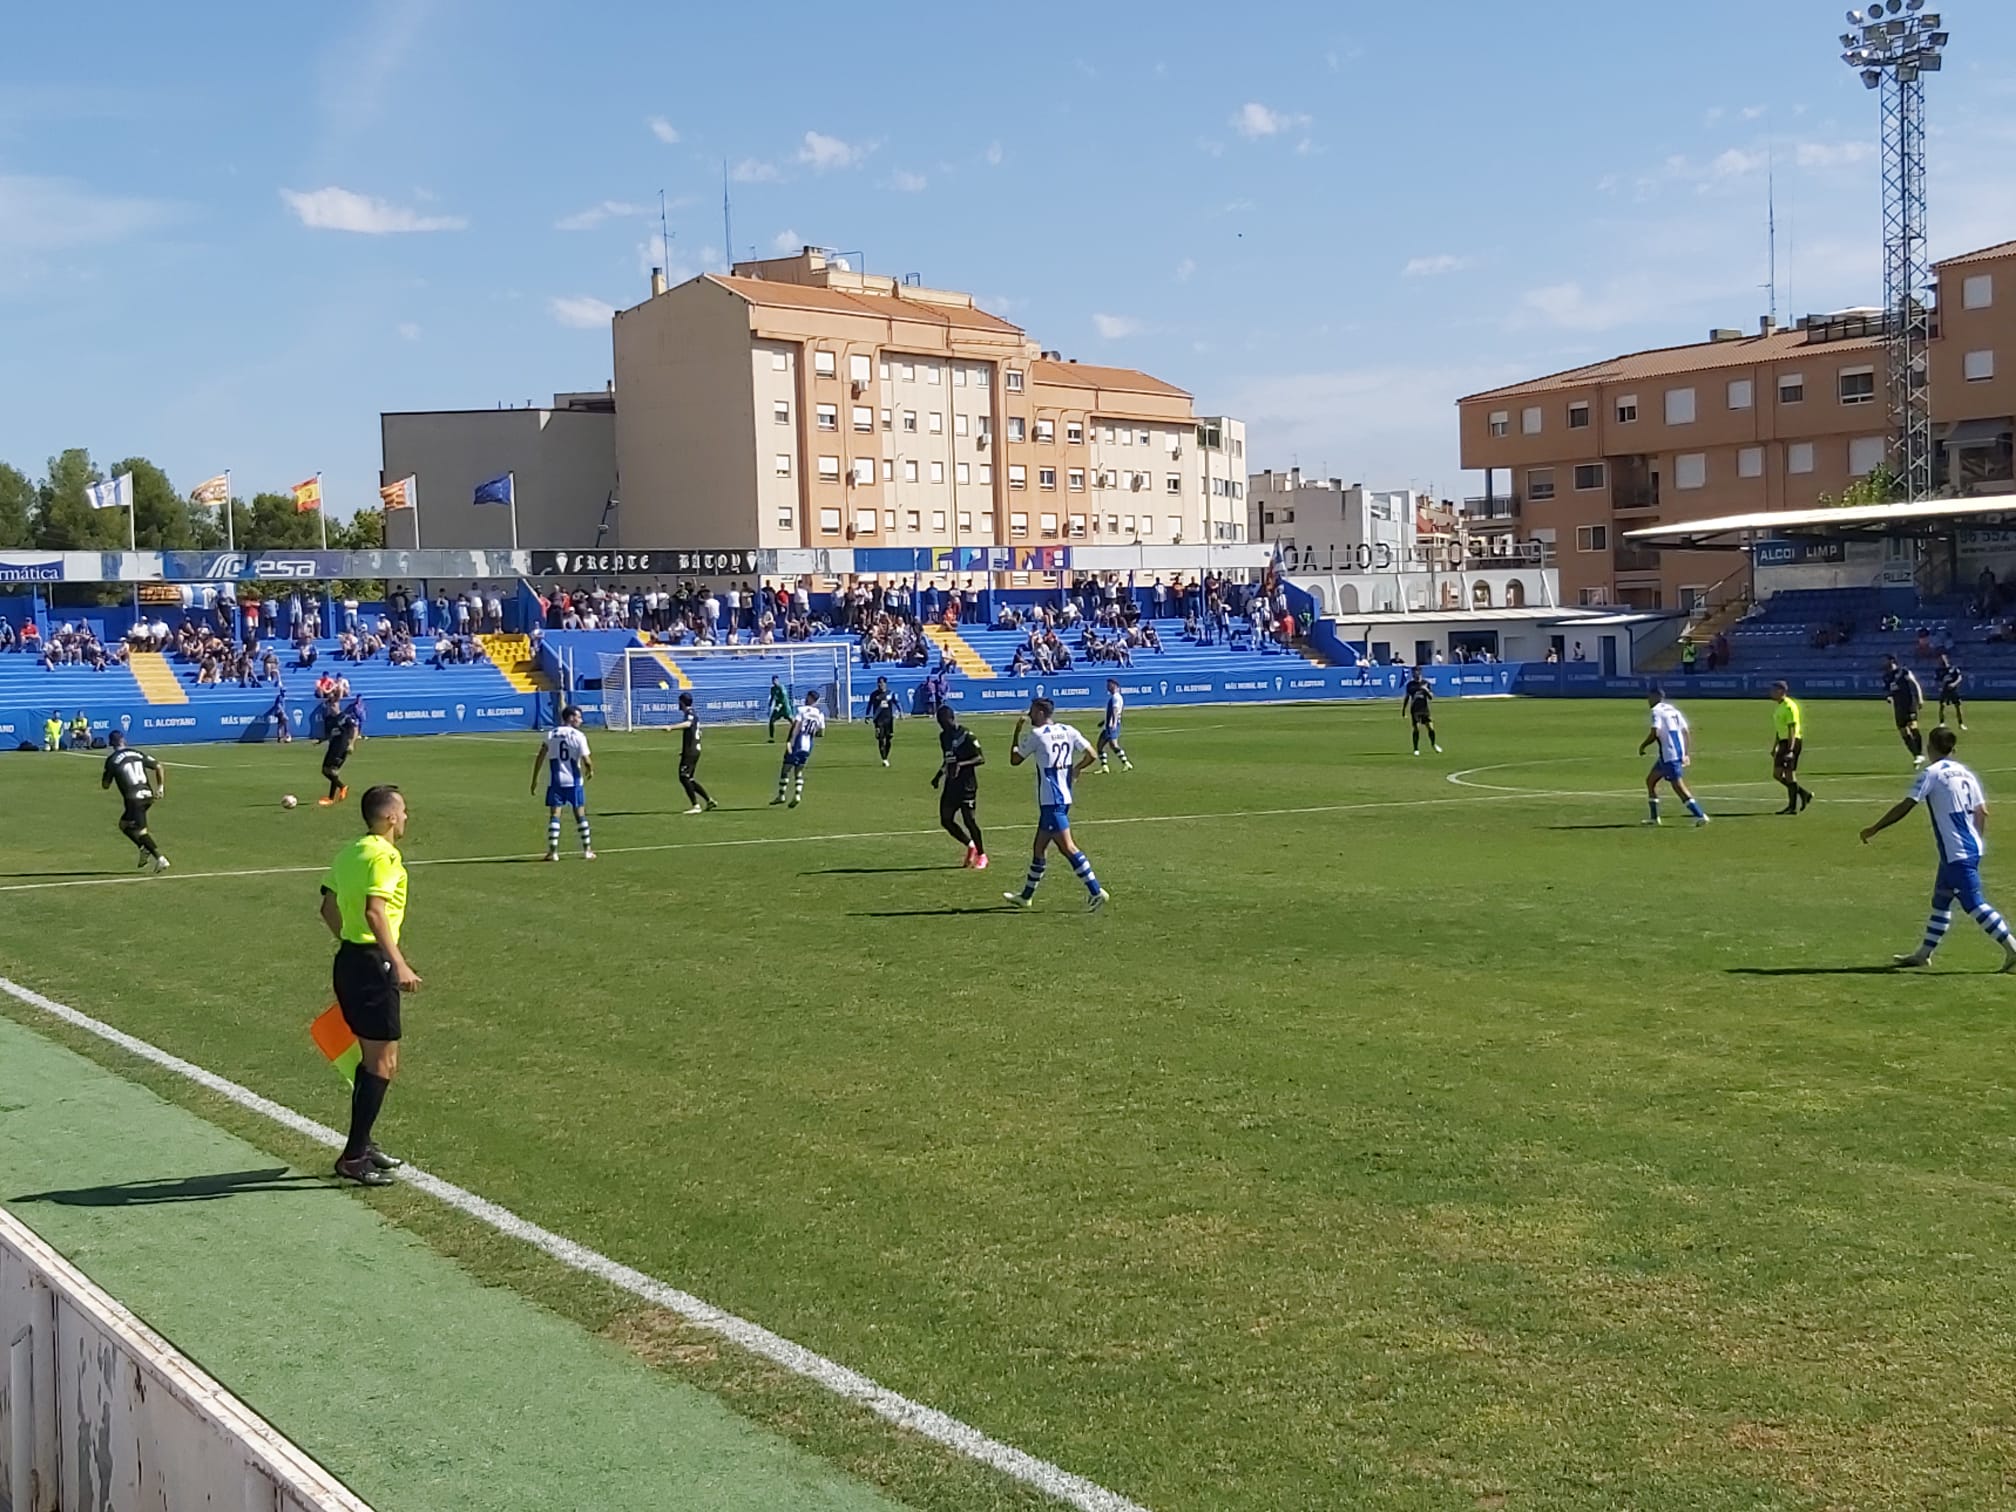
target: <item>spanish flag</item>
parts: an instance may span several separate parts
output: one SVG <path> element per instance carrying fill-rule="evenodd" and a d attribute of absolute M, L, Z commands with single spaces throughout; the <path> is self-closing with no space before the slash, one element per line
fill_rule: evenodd
<path fill-rule="evenodd" d="M 354 1087 L 356 1071 L 361 1063 L 361 1048 L 344 1019 L 340 1007 L 332 1005 L 310 1024 L 310 1036 L 346 1085 Z"/>
<path fill-rule="evenodd" d="M 292 491 L 295 506 L 297 513 L 318 511 L 322 504 L 322 486 L 320 474 L 313 478 L 295 485 Z"/>

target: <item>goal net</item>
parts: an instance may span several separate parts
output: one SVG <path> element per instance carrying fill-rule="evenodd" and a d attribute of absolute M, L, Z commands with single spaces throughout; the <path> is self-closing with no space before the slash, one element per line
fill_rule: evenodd
<path fill-rule="evenodd" d="M 662 728 L 679 722 L 678 695 L 691 691 L 696 708 L 706 722 L 759 721 L 768 716 L 772 679 L 781 684 L 794 708 L 808 691 L 817 691 L 829 721 L 850 718 L 851 674 L 855 649 L 851 641 L 836 637 L 813 642 L 771 646 L 702 646 L 634 647 L 601 656 L 604 724 L 618 730 Z"/>

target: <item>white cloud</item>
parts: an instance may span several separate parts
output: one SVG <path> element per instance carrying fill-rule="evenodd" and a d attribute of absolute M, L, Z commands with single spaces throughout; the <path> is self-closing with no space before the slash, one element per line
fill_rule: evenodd
<path fill-rule="evenodd" d="M 680 134 L 667 119 L 661 116 L 652 116 L 646 123 L 653 136 L 660 142 L 669 145 L 677 144 L 681 139 Z"/>
<path fill-rule="evenodd" d="M 1742 108 L 1739 114 L 1744 121 L 1753 121 L 1764 117 L 1768 112 L 1769 107 L 1765 105 L 1753 105 Z"/>
<path fill-rule="evenodd" d="M 372 235 L 463 230 L 468 222 L 461 216 L 431 216 L 335 186 L 307 192 L 280 190 L 281 195 L 303 225 L 310 228 Z"/>
<path fill-rule="evenodd" d="M 160 202 L 134 197 L 101 195 L 69 179 L 0 174 L 0 247 L 45 250 L 115 243 L 166 220 L 169 208 Z"/>
<path fill-rule="evenodd" d="M 1770 160 L 1765 151 L 1730 148 L 1721 153 L 1708 165 L 1708 176 L 1712 179 L 1723 180 L 1750 176 L 1764 169 Z"/>
<path fill-rule="evenodd" d="M 415 342 L 419 340 L 423 330 L 417 323 L 409 321 L 400 323 L 396 328 L 398 334 L 404 341 Z"/>
<path fill-rule="evenodd" d="M 1180 283 L 1189 281 L 1198 267 L 1195 259 L 1186 256 L 1179 261 L 1174 271 L 1174 280 Z"/>
<path fill-rule="evenodd" d="M 614 313 L 614 307 L 602 300 L 591 296 L 552 296 L 548 301 L 549 312 L 558 323 L 575 329 L 599 329 L 608 327 Z"/>
<path fill-rule="evenodd" d="M 1860 165 L 1872 159 L 1877 151 L 1873 143 L 1857 140 L 1849 140 L 1836 143 L 1804 142 L 1797 144 L 1794 154 L 1796 164 L 1801 168 L 1816 169 L 1830 169 Z"/>
<path fill-rule="evenodd" d="M 1004 155 L 1002 145 L 998 140 L 990 143 L 985 152 L 985 160 L 989 166 L 999 167 L 1003 161 Z"/>
<path fill-rule="evenodd" d="M 786 255 L 798 253 L 805 244 L 795 229 L 781 230 L 773 239 L 772 244 L 775 253 Z"/>
<path fill-rule="evenodd" d="M 1474 264 L 1474 258 L 1444 253 L 1440 254 L 1413 257 L 1404 266 L 1401 276 L 1412 278 L 1441 276 L 1465 270 Z"/>
<path fill-rule="evenodd" d="M 1305 129 L 1311 124 L 1311 117 L 1305 114 L 1278 112 L 1259 102 L 1247 102 L 1229 118 L 1229 126 L 1247 140 L 1257 140 Z"/>
<path fill-rule="evenodd" d="M 848 143 L 840 138 L 809 130 L 804 135 L 802 144 L 796 159 L 819 172 L 858 167 L 871 148 Z"/>
<path fill-rule="evenodd" d="M 1572 280 L 1527 291 L 1521 298 L 1515 325 L 1546 325 L 1565 330 L 1588 333 L 1603 332 L 1651 318 L 1670 306 L 1665 303 L 1657 286 L 1641 274 L 1626 278 L 1609 280 L 1595 292 Z"/>
<path fill-rule="evenodd" d="M 565 217 L 555 223 L 555 229 L 570 232 L 591 230 L 613 218 L 632 218 L 644 215 L 649 207 L 629 202 L 606 200 L 587 209 Z"/>
<path fill-rule="evenodd" d="M 781 176 L 775 165 L 759 159 L 746 158 L 734 164 L 730 171 L 731 180 L 738 183 L 776 182 Z"/>
<path fill-rule="evenodd" d="M 1123 339 L 1140 333 L 1143 329 L 1142 323 L 1136 318 L 1096 312 L 1092 318 L 1096 330 L 1101 339 L 1110 341 Z"/>
<path fill-rule="evenodd" d="M 909 171 L 899 170 L 892 174 L 889 186 L 900 192 L 915 193 L 923 191 L 928 186 L 928 180 L 925 175 Z"/>

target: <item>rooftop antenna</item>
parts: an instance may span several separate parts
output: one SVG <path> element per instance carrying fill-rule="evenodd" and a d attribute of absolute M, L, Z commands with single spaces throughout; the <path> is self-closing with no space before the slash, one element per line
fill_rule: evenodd
<path fill-rule="evenodd" d="M 729 167 L 725 157 L 722 164 L 723 185 L 723 196 L 722 201 L 724 228 L 724 256 L 728 259 L 729 267 L 728 271 L 732 272 L 732 250 L 733 246 Z"/>
<path fill-rule="evenodd" d="M 1777 246 L 1775 212 L 1775 142 L 1767 143 L 1767 204 L 1768 278 L 1767 282 L 1769 319 L 1773 327 L 1777 326 L 1778 310 L 1777 287 Z"/>
<path fill-rule="evenodd" d="M 660 196 L 661 224 L 661 263 L 664 267 L 669 280 L 671 264 L 669 242 L 669 225 L 665 192 L 661 187 Z"/>

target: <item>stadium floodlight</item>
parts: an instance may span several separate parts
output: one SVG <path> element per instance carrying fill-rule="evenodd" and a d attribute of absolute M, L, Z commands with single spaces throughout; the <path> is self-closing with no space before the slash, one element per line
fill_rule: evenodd
<path fill-rule="evenodd" d="M 1848 22 L 1860 35 L 1843 37 L 1843 61 L 1870 91 L 1881 91 L 1885 330 L 1892 427 L 1892 465 L 1908 501 L 1922 500 L 1931 492 L 1933 463 L 1928 378 L 1933 286 L 1926 250 L 1926 172 L 1924 75 L 1943 71 L 1943 52 L 1950 40 L 1938 12 L 1925 10 L 1926 0 L 1872 0 L 1866 7 L 1848 12 Z"/>

